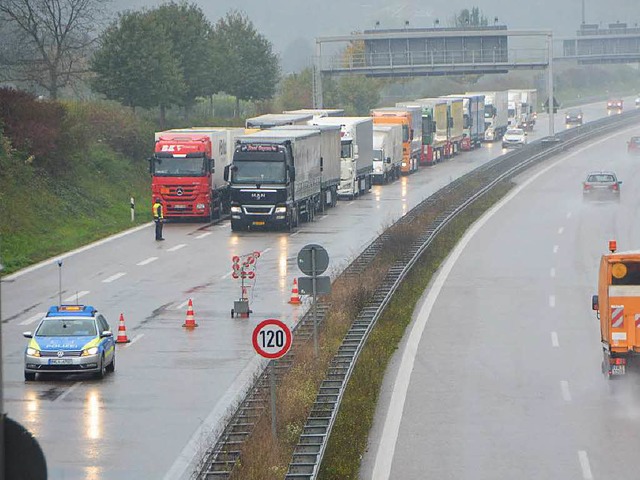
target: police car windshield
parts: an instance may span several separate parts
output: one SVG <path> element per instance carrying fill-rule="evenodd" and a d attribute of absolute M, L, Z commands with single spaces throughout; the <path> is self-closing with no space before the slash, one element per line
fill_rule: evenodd
<path fill-rule="evenodd" d="M 95 323 L 93 319 L 79 319 L 57 318 L 55 319 L 45 319 L 39 327 L 35 335 L 48 337 L 53 336 L 96 336 L 97 334 Z"/>
<path fill-rule="evenodd" d="M 186 158 L 164 157 L 159 157 L 155 159 L 154 166 L 154 174 L 157 176 L 202 176 L 206 175 L 206 165 L 204 157 L 190 157 Z"/>

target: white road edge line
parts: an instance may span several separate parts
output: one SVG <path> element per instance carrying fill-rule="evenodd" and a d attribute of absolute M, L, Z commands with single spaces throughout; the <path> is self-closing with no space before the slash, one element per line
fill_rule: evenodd
<path fill-rule="evenodd" d="M 265 249 L 260 253 L 263 254 L 268 253 L 268 252 L 272 250 L 272 249 L 273 248 L 269 247 Z"/>
<path fill-rule="evenodd" d="M 229 278 L 232 274 L 234 272 L 228 272 L 228 273 L 222 276 L 221 279 L 223 280 Z"/>
<path fill-rule="evenodd" d="M 206 237 L 212 234 L 214 232 L 206 232 L 202 234 L 195 237 L 197 239 L 201 239 Z"/>
<path fill-rule="evenodd" d="M 77 301 L 78 299 L 83 297 L 90 293 L 90 291 L 78 291 L 77 294 L 70 296 L 65 299 L 64 298 L 64 302 L 70 302 Z"/>
<path fill-rule="evenodd" d="M 174 307 L 175 310 L 179 310 L 183 308 L 188 305 L 188 300 L 187 300 L 182 303 Z"/>
<path fill-rule="evenodd" d="M 556 276 L 556 270 L 555 268 L 551 268 L 550 273 L 550 275 L 552 278 Z"/>
<path fill-rule="evenodd" d="M 158 257 L 150 257 L 136 264 L 138 266 L 143 266 L 153 262 L 154 261 L 158 259 Z"/>
<path fill-rule="evenodd" d="M 19 325 L 28 325 L 39 319 L 41 319 L 47 313 L 45 312 L 39 312 L 19 323 Z"/>
<path fill-rule="evenodd" d="M 603 138 L 560 158 L 548 166 L 539 171 L 524 181 L 497 203 L 473 224 L 467 231 L 451 253 L 441 268 L 427 295 L 410 327 L 397 375 L 393 387 L 388 409 L 377 449 L 372 475 L 372 480 L 389 480 L 395 450 L 411 375 L 414 365 L 419 343 L 431 312 L 447 278 L 461 254 L 475 235 L 489 220 L 496 213 L 526 187 L 560 163 L 614 137 L 630 130 L 629 128 Z"/>
<path fill-rule="evenodd" d="M 65 398 L 82 384 L 82 382 L 76 382 L 72 385 L 66 390 L 60 396 L 53 401 L 55 402 L 61 401 Z"/>
<path fill-rule="evenodd" d="M 559 347 L 559 340 L 557 332 L 553 331 L 555 332 L 551 332 L 551 338 L 552 346 L 555 347 Z"/>
<path fill-rule="evenodd" d="M 593 476 L 591 471 L 590 464 L 588 459 L 587 452 L 581 449 L 578 453 L 579 460 L 581 467 L 584 480 L 593 480 Z"/>
<path fill-rule="evenodd" d="M 131 340 L 130 342 L 125 345 L 126 348 L 130 347 L 132 345 L 142 338 L 144 335 L 144 333 L 143 333 L 139 335 L 138 335 Z"/>
<path fill-rule="evenodd" d="M 179 244 L 175 246 L 168 249 L 167 251 L 170 252 L 176 251 L 182 248 L 186 247 L 186 244 Z"/>
<path fill-rule="evenodd" d="M 558 245 L 554 245 L 553 250 L 553 252 L 554 254 L 558 252 L 559 251 L 559 247 Z"/>
<path fill-rule="evenodd" d="M 110 283 L 126 275 L 126 272 L 119 272 L 101 281 L 104 283 Z"/>
<path fill-rule="evenodd" d="M 553 308 L 553 306 L 554 308 L 556 303 L 556 299 L 555 295 L 550 295 L 549 298 L 549 306 Z"/>
<path fill-rule="evenodd" d="M 299 235 L 301 232 L 301 230 L 299 230 L 297 231 L 290 236 L 293 237 Z"/>
<path fill-rule="evenodd" d="M 572 400 L 571 394 L 569 389 L 569 385 L 568 381 L 564 380 L 559 382 L 560 383 L 562 394 L 563 399 L 567 402 L 571 402 Z"/>

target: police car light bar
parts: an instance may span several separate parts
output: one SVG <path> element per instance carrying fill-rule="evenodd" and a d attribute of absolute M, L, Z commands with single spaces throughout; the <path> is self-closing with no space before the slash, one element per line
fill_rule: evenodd
<path fill-rule="evenodd" d="M 90 317 L 94 315 L 97 310 L 93 307 L 88 305 L 62 305 L 58 306 L 51 306 L 48 311 L 46 317 L 60 316 L 85 316 Z"/>

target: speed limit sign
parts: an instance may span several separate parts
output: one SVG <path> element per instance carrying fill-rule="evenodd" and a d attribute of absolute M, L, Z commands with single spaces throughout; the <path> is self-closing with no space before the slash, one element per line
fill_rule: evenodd
<path fill-rule="evenodd" d="M 257 353 L 266 358 L 270 359 L 274 359 L 282 357 L 289 351 L 292 341 L 292 335 L 288 326 L 281 321 L 276 319 L 268 319 L 261 322 L 255 327 L 252 337 L 253 346 Z"/>

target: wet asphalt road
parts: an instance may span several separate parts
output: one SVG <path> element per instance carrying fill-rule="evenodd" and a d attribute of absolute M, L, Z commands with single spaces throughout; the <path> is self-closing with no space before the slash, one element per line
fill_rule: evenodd
<path fill-rule="evenodd" d="M 46 455 L 50 480 L 176 478 L 188 473 L 231 407 L 263 364 L 252 349 L 250 335 L 257 322 L 266 318 L 279 318 L 293 326 L 307 306 L 288 305 L 293 278 L 300 275 L 296 265 L 296 254 L 306 243 L 319 243 L 327 249 L 331 258 L 329 270 L 334 276 L 390 223 L 448 182 L 502 153 L 498 143 L 465 154 L 385 186 L 375 186 L 369 194 L 351 202 L 344 202 L 292 234 L 272 232 L 232 233 L 227 221 L 220 225 L 174 224 L 165 225 L 166 242 L 154 243 L 152 224 L 87 249 L 62 257 L 62 301 L 92 304 L 105 314 L 113 331 L 117 332 L 119 314 L 123 312 L 130 343 L 117 346 L 117 371 L 101 382 L 84 376 L 58 376 L 27 383 L 23 380 L 23 352 L 26 342 L 21 332 L 35 328 L 37 317 L 58 301 L 59 270 L 54 259 L 39 268 L 2 279 L 4 397 L 7 414 L 22 423 L 37 437 Z M 249 295 L 253 313 L 249 319 L 231 318 L 230 311 L 240 294 L 240 283 L 230 278 L 232 256 L 246 254 L 260 250 L 256 281 L 250 284 Z M 187 302 L 191 297 L 199 327 L 190 332 L 183 328 Z M 587 119 L 605 114 L 603 103 L 583 108 Z M 547 135 L 548 128 L 543 114 L 531 139 Z M 557 117 L 557 128 L 564 128 L 562 118 Z"/>

